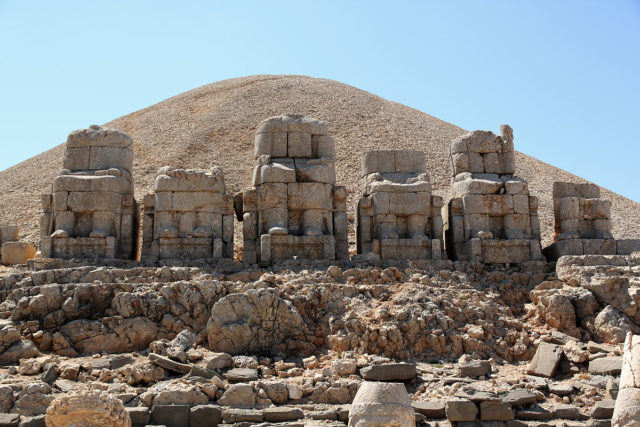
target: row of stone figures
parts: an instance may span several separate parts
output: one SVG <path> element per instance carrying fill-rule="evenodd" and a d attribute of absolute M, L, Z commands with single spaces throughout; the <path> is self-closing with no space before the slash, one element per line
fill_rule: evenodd
<path fill-rule="evenodd" d="M 234 257 L 234 214 L 243 225 L 243 262 L 269 264 L 292 258 L 310 259 L 349 260 L 346 188 L 336 185 L 334 143 L 324 122 L 298 115 L 271 117 L 258 125 L 254 143 L 255 166 L 251 186 L 233 196 L 226 193 L 223 172 L 217 167 L 207 170 L 160 168 L 153 193 L 145 196 L 140 210 L 134 198 L 132 175 L 133 155 L 131 138 L 125 132 L 94 126 L 69 134 L 61 172 L 53 181 L 52 192 L 42 196 L 40 253 L 43 258 L 136 258 L 139 239 L 143 262 L 165 259 L 214 259 Z M 404 150 L 369 151 L 362 154 L 362 175 L 366 185 L 357 206 L 356 243 L 360 259 L 433 259 L 477 260 L 487 263 L 516 263 L 544 259 L 541 249 L 537 198 L 529 194 L 527 182 L 515 176 L 515 158 L 512 129 L 503 124 L 500 135 L 485 131 L 475 131 L 454 139 L 451 145 L 452 197 L 445 205 L 442 198 L 432 193 L 423 152 Z M 555 183 L 554 194 L 557 242 L 548 249 L 550 259 L 565 254 L 624 254 L 640 249 L 639 241 L 614 241 L 610 233 L 610 204 L 599 197 L 599 187 L 589 184 Z"/>

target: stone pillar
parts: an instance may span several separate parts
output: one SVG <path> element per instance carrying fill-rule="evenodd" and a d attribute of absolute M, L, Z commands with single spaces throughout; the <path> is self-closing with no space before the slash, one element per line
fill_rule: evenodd
<path fill-rule="evenodd" d="M 364 381 L 362 382 L 354 399 L 349 412 L 349 427 L 415 427 L 415 414 L 409 396 L 403 383 L 374 382 Z"/>
<path fill-rule="evenodd" d="M 640 426 L 640 336 L 629 332 L 624 343 L 624 350 L 622 370 L 620 378 L 619 389 L 611 422 L 612 427 L 623 427 Z"/>

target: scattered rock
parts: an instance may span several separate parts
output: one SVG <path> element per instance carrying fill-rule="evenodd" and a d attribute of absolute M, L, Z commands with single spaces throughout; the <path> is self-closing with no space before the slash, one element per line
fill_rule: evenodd
<path fill-rule="evenodd" d="M 514 419 L 514 413 L 510 405 L 506 403 L 498 401 L 482 401 L 480 404 L 480 416 L 482 421 L 506 421 Z"/>
<path fill-rule="evenodd" d="M 84 390 L 61 395 L 51 402 L 46 411 L 46 423 L 47 427 L 67 427 L 73 425 L 89 425 L 97 427 L 131 427 L 131 420 L 121 401 L 116 397 L 104 392 Z"/>
<path fill-rule="evenodd" d="M 435 401 L 422 402 L 418 401 L 412 401 L 412 405 L 415 412 L 421 414 L 430 419 L 440 419 L 445 417 L 445 402 Z"/>
<path fill-rule="evenodd" d="M 538 347 L 533 359 L 530 363 L 527 372 L 528 374 L 552 378 L 555 374 L 560 362 L 562 355 L 562 348 L 557 345 L 541 342 Z"/>
<path fill-rule="evenodd" d="M 219 405 L 243 408 L 251 408 L 255 405 L 256 397 L 253 388 L 250 384 L 242 383 L 230 385 L 229 387 L 218 401 Z"/>
<path fill-rule="evenodd" d="M 416 365 L 411 363 L 383 363 L 383 364 L 368 366 L 360 369 L 360 373 L 363 378 L 368 381 L 409 381 L 417 376 Z"/>
<path fill-rule="evenodd" d="M 452 422 L 458 422 L 475 421 L 478 414 L 478 408 L 472 401 L 465 399 L 448 399 L 445 406 L 446 418 Z"/>
<path fill-rule="evenodd" d="M 589 362 L 588 372 L 595 375 L 616 375 L 620 374 L 622 367 L 622 357 L 604 357 L 593 360 Z"/>

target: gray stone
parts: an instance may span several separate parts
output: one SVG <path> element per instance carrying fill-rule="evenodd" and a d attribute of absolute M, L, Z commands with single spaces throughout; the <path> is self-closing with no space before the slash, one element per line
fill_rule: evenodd
<path fill-rule="evenodd" d="M 454 422 L 475 421 L 478 414 L 478 408 L 472 401 L 464 399 L 451 399 L 446 402 L 445 407 L 446 416 L 449 421 Z"/>
<path fill-rule="evenodd" d="M 228 380 L 232 382 L 245 382 L 254 381 L 258 379 L 258 373 L 257 369 L 245 368 L 235 368 L 228 371 L 223 375 Z"/>
<path fill-rule="evenodd" d="M 445 417 L 445 403 L 440 401 L 430 401 L 424 402 L 416 401 L 412 401 L 412 406 L 415 412 L 423 415 L 429 419 L 440 419 Z"/>
<path fill-rule="evenodd" d="M 261 422 L 264 420 L 263 416 L 262 411 L 257 410 L 245 409 L 228 409 L 226 408 L 222 410 L 222 419 L 224 423 L 229 423 L 254 422 Z"/>
<path fill-rule="evenodd" d="M 26 417 L 22 417 L 19 424 L 19 427 L 46 427 L 45 419 L 45 415 L 38 415 L 40 416 Z"/>
<path fill-rule="evenodd" d="M 491 365 L 489 361 L 485 360 L 472 360 L 467 362 L 459 364 L 460 375 L 467 377 L 478 377 L 487 374 L 491 372 Z"/>
<path fill-rule="evenodd" d="M 498 401 L 484 401 L 480 403 L 480 415 L 482 421 L 506 421 L 514 419 L 514 413 L 510 405 L 506 403 Z"/>
<path fill-rule="evenodd" d="M 349 425 L 358 426 L 391 426 L 404 427 L 415 426 L 415 413 L 412 406 L 404 384 L 400 383 L 374 382 L 364 381 L 361 384 L 353 400 L 349 414 Z M 337 415 L 334 410 L 334 419 L 337 419 Z"/>
<path fill-rule="evenodd" d="M 557 345 L 541 342 L 538 347 L 534 356 L 527 370 L 528 374 L 552 378 L 555 374 L 560 362 L 563 353 L 561 347 Z"/>
<path fill-rule="evenodd" d="M 129 415 L 131 422 L 131 427 L 143 427 L 149 424 L 151 417 L 150 413 L 149 408 L 145 407 L 125 407 L 125 409 Z"/>
<path fill-rule="evenodd" d="M 535 406 L 528 408 L 518 410 L 516 417 L 521 420 L 525 420 L 540 421 L 548 420 L 553 418 L 553 413 L 546 409 L 540 406 L 536 405 Z"/>
<path fill-rule="evenodd" d="M 502 401 L 512 406 L 522 406 L 534 403 L 538 400 L 537 394 L 523 388 L 519 389 L 515 389 L 508 392 L 503 396 Z"/>
<path fill-rule="evenodd" d="M 595 375 L 620 375 L 622 368 L 622 357 L 605 357 L 593 360 L 589 362 L 588 372 Z"/>
<path fill-rule="evenodd" d="M 591 417 L 597 419 L 610 419 L 612 418 L 615 405 L 615 400 L 605 400 L 596 402 L 591 413 Z"/>
<path fill-rule="evenodd" d="M 214 426 L 222 422 L 222 410 L 219 406 L 215 405 L 199 405 L 197 406 L 191 407 L 190 411 L 189 420 L 189 427 L 196 427 L 205 426 L 209 425 Z"/>
<path fill-rule="evenodd" d="M 417 373 L 415 364 L 409 363 L 384 363 L 382 364 L 368 366 L 360 369 L 360 373 L 363 378 L 368 381 L 407 381 L 416 377 Z"/>
<path fill-rule="evenodd" d="M 268 422 L 278 422 L 291 421 L 300 419 L 304 418 L 304 412 L 299 408 L 283 406 L 277 407 L 267 408 L 263 410 L 264 420 Z"/>
<path fill-rule="evenodd" d="M 559 396 L 565 396 L 570 394 L 574 391 L 574 387 L 572 385 L 563 383 L 554 383 L 548 386 L 550 392 Z"/>
<path fill-rule="evenodd" d="M 8 414 L 0 413 L 0 427 L 18 427 L 20 419 L 20 415 L 18 414 Z"/>
<path fill-rule="evenodd" d="M 170 371 L 185 374 L 189 373 L 191 370 L 191 365 L 177 362 L 168 358 L 154 353 L 149 353 L 149 360 L 155 364 Z"/>
<path fill-rule="evenodd" d="M 582 414 L 576 406 L 565 404 L 555 406 L 554 411 L 554 417 L 563 419 L 580 420 L 589 418 Z"/>
<path fill-rule="evenodd" d="M 151 422 L 160 425 L 164 425 L 167 427 L 183 427 L 187 426 L 189 422 L 190 408 L 188 405 L 154 405 L 151 410 Z"/>

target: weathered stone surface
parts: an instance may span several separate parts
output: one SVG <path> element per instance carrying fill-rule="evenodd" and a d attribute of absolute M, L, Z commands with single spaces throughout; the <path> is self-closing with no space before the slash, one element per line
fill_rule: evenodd
<path fill-rule="evenodd" d="M 332 370 L 336 375 L 341 376 L 346 376 L 350 375 L 355 374 L 357 370 L 356 361 L 355 359 L 337 359 L 332 362 Z"/>
<path fill-rule="evenodd" d="M 452 422 L 460 422 L 475 421 L 478 414 L 478 408 L 472 401 L 465 399 L 450 399 L 446 401 L 445 410 L 447 419 Z"/>
<path fill-rule="evenodd" d="M 248 368 L 235 368 L 228 371 L 223 376 L 228 380 L 232 382 L 243 382 L 254 381 L 258 379 L 258 373 L 256 369 Z"/>
<path fill-rule="evenodd" d="M 25 264 L 29 260 L 34 258 L 36 254 L 36 249 L 30 244 L 26 242 L 4 242 L 1 251 L 2 264 L 6 265 Z"/>
<path fill-rule="evenodd" d="M 563 419 L 580 420 L 588 418 L 581 413 L 577 407 L 573 405 L 564 404 L 554 407 L 554 417 Z"/>
<path fill-rule="evenodd" d="M 189 427 L 197 427 L 209 425 L 214 426 L 222 422 L 222 409 L 216 405 L 199 405 L 191 407 L 189 417 Z"/>
<path fill-rule="evenodd" d="M 527 370 L 528 374 L 541 376 L 551 378 L 554 376 L 560 362 L 562 355 L 562 348 L 557 345 L 541 342 L 538 347 L 534 356 Z"/>
<path fill-rule="evenodd" d="M 423 415 L 429 419 L 440 419 L 445 417 L 445 403 L 440 401 L 427 401 L 429 402 L 412 401 L 412 406 L 415 412 Z"/>
<path fill-rule="evenodd" d="M 622 357 L 604 357 L 589 361 L 588 369 L 589 373 L 597 375 L 603 375 L 620 374 L 622 367 Z"/>
<path fill-rule="evenodd" d="M 230 385 L 218 401 L 219 405 L 243 408 L 250 408 L 254 406 L 256 397 L 253 387 L 249 384 L 241 383 Z"/>
<path fill-rule="evenodd" d="M 541 421 L 548 420 L 553 418 L 553 413 L 546 409 L 540 406 L 535 405 L 535 406 L 527 408 L 522 409 L 518 409 L 517 413 L 516 418 L 520 420 L 524 420 Z"/>
<path fill-rule="evenodd" d="M 163 425 L 167 427 L 182 427 L 187 426 L 189 421 L 190 409 L 188 405 L 154 405 L 151 410 L 151 422 L 156 425 Z"/>
<path fill-rule="evenodd" d="M 129 415 L 131 422 L 131 427 L 144 427 L 150 423 L 151 417 L 149 408 L 145 407 L 126 407 L 125 409 Z"/>
<path fill-rule="evenodd" d="M 615 407 L 612 416 L 612 425 L 617 426 L 627 426 L 640 424 L 640 336 L 628 333 L 624 345 L 624 350 L 620 380 Z"/>
<path fill-rule="evenodd" d="M 249 291 L 243 294 L 232 294 L 220 299 L 212 308 L 211 317 L 207 327 L 210 350 L 227 352 L 233 354 L 267 352 L 284 352 L 296 354 L 307 355 L 312 352 L 313 348 L 306 339 L 308 333 L 307 328 L 295 307 L 287 300 L 281 298 L 278 289 L 269 288 Z"/>
<path fill-rule="evenodd" d="M 592 418 L 601 419 L 610 419 L 613 415 L 615 407 L 615 400 L 604 400 L 602 401 L 596 402 L 593 408 L 591 415 Z"/>
<path fill-rule="evenodd" d="M 244 425 L 241 423 L 246 423 L 249 425 L 262 422 L 264 419 L 262 411 L 258 410 L 245 409 L 229 408 L 223 408 L 222 413 L 222 419 L 225 424 Z"/>
<path fill-rule="evenodd" d="M 51 402 L 46 412 L 46 423 L 48 427 L 67 427 L 73 425 L 89 425 L 97 427 L 131 427 L 131 421 L 129 415 L 126 411 L 121 401 L 116 397 L 103 392 L 89 391 L 79 391 L 61 395 Z"/>
<path fill-rule="evenodd" d="M 385 363 L 381 364 L 368 366 L 360 369 L 360 373 L 363 378 L 368 381 L 407 381 L 415 378 L 417 374 L 416 369 L 416 365 L 411 363 Z"/>
<path fill-rule="evenodd" d="M 9 427 L 18 427 L 20 420 L 20 415 L 18 414 L 10 414 L 0 413 L 0 426 Z"/>
<path fill-rule="evenodd" d="M 512 406 L 522 406 L 534 403 L 538 400 L 538 394 L 533 392 L 526 389 L 513 389 L 505 394 L 502 398 L 502 401 Z"/>
<path fill-rule="evenodd" d="M 491 365 L 489 361 L 485 360 L 471 360 L 459 364 L 460 375 L 467 377 L 477 377 L 488 374 L 491 370 Z"/>
<path fill-rule="evenodd" d="M 365 381 L 360 386 L 351 406 L 349 414 L 349 425 L 356 427 L 381 427 L 385 426 L 394 427 L 400 427 L 415 426 L 415 418 L 413 409 L 409 397 L 403 384 L 399 383 L 389 383 L 371 382 Z"/>
<path fill-rule="evenodd" d="M 282 406 L 278 407 L 267 408 L 262 411 L 263 413 L 264 420 L 268 422 L 280 422 L 291 421 L 300 419 L 304 418 L 304 414 L 302 410 L 298 408 L 292 407 Z"/>
<path fill-rule="evenodd" d="M 484 401 L 480 403 L 480 417 L 482 421 L 506 421 L 514 419 L 514 413 L 511 407 L 508 403 L 497 401 Z"/>

